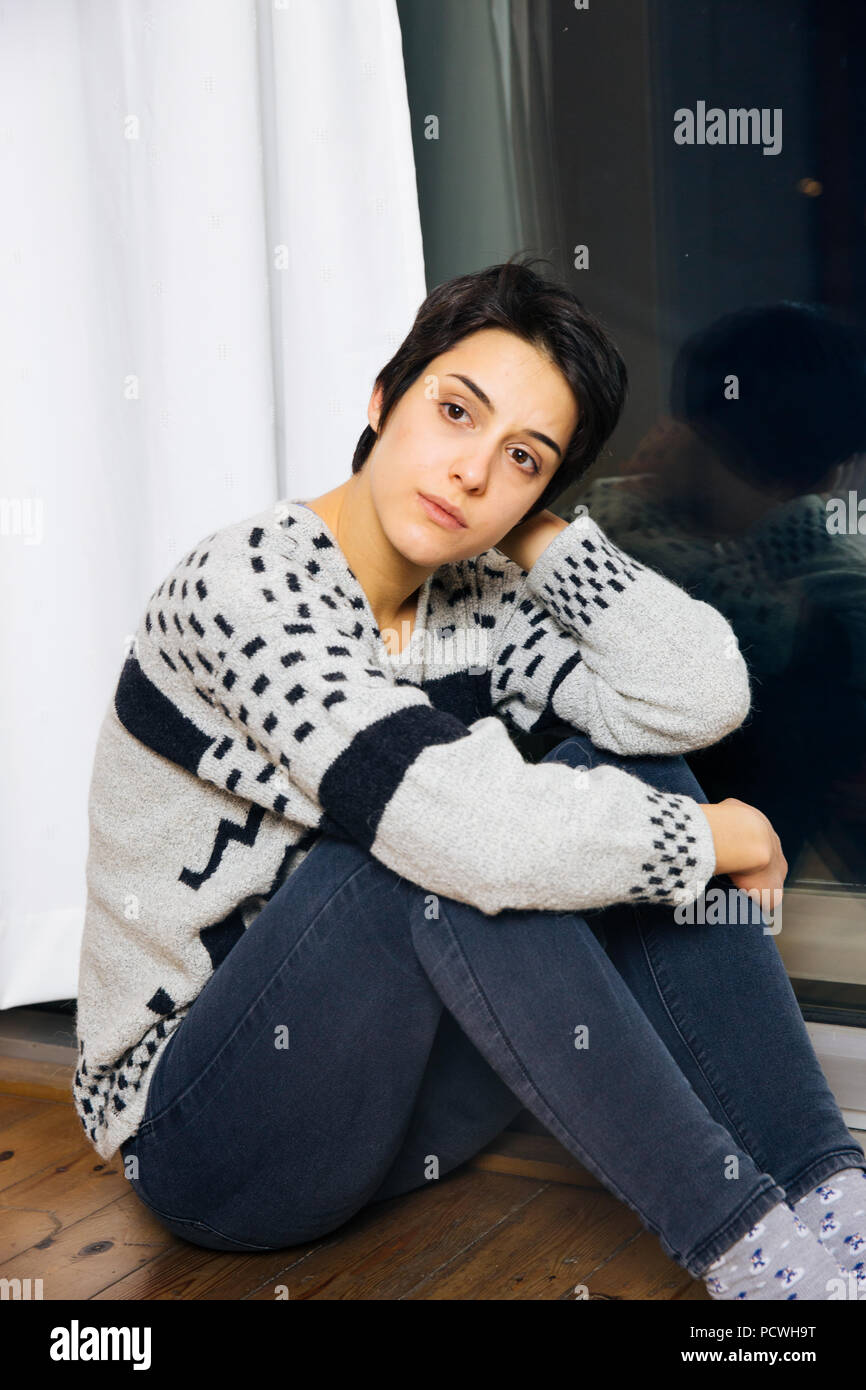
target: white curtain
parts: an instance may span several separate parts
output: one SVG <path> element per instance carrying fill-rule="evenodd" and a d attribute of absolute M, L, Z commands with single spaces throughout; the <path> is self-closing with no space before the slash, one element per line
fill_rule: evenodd
<path fill-rule="evenodd" d="M 4 197 L 0 231 L 0 628 L 2 763 L 0 898 L 0 1008 L 75 996 L 85 893 L 88 788 L 97 730 L 146 599 L 172 564 L 203 535 L 287 495 L 316 496 L 347 478 L 375 375 L 405 335 L 426 290 L 408 107 L 396 0 L 0 0 L 0 170 Z"/>

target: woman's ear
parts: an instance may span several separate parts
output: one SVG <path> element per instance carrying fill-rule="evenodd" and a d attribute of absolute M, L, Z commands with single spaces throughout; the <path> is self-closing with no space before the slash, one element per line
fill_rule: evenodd
<path fill-rule="evenodd" d="M 369 402 L 367 413 L 368 421 L 374 433 L 378 433 L 378 423 L 381 411 L 383 398 L 383 389 L 381 384 L 377 384 L 374 389 Z"/>

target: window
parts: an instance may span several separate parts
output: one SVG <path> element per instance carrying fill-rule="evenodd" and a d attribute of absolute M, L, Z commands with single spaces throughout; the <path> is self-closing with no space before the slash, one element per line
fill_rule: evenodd
<path fill-rule="evenodd" d="M 629 407 L 605 454 L 557 508 L 565 516 L 581 502 L 617 544 L 726 613 L 753 676 L 753 711 L 742 730 L 688 760 L 711 801 L 731 795 L 759 806 L 774 822 L 790 866 L 778 944 L 808 1022 L 866 1025 L 866 12 L 841 0 L 728 0 L 623 0 L 578 11 L 571 0 L 449 0 L 430 7 L 399 0 L 429 287 L 524 249 L 546 257 L 611 331 L 630 369 Z"/>

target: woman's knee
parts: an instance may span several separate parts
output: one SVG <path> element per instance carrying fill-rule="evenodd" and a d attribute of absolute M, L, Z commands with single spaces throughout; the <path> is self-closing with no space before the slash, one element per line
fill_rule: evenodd
<path fill-rule="evenodd" d="M 691 796 L 699 802 L 706 802 L 707 798 L 683 754 L 657 755 L 626 755 L 599 748 L 587 735 L 576 732 L 556 745 L 541 761 L 546 762 L 562 762 L 572 767 L 593 767 L 605 764 L 617 766 L 660 790 Z"/>

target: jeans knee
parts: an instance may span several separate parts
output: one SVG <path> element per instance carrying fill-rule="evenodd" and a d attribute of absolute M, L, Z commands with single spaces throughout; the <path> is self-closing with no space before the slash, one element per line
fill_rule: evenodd
<path fill-rule="evenodd" d="M 540 761 L 545 762 L 563 762 L 573 767 L 580 766 L 592 766 L 597 758 L 602 760 L 606 755 L 592 743 L 588 736 L 576 733 L 567 737 L 550 749 Z M 614 760 L 616 755 L 610 755 Z"/>
<path fill-rule="evenodd" d="M 683 754 L 652 755 L 644 754 L 621 754 L 597 747 L 587 735 L 576 732 L 559 743 L 544 756 L 542 762 L 561 762 L 573 767 L 594 767 L 604 764 L 618 766 L 650 785 L 667 792 L 690 796 L 700 802 L 706 802 L 707 798 Z"/>

